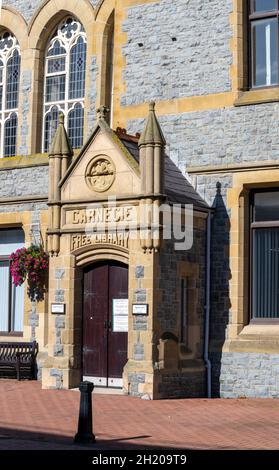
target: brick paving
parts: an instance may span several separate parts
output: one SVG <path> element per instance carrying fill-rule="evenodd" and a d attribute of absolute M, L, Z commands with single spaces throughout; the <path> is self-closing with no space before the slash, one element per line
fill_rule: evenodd
<path fill-rule="evenodd" d="M 274 449 L 278 449 L 279 421 L 279 400 L 265 399 L 214 400 L 196 399 L 154 401 L 147 401 L 125 396 L 96 395 L 93 399 L 94 427 L 97 442 L 92 448 L 97 449 L 148 449 L 152 448 L 209 449 Z M 77 429 L 79 402 L 79 391 L 42 390 L 39 382 L 23 382 L 0 380 L 0 450 L 24 449 L 53 450 L 79 449 L 81 447 L 73 445 L 72 439 Z"/>

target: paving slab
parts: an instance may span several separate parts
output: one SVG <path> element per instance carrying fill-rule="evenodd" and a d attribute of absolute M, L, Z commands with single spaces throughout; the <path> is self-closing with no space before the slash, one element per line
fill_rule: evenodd
<path fill-rule="evenodd" d="M 78 446 L 73 444 L 73 438 L 77 430 L 79 403 L 79 395 L 78 391 L 55 390 L 42 390 L 40 382 L 5 380 L 1 379 L 0 384 L 0 401 L 1 405 L 0 422 L 0 450 L 7 450 L 60 450 L 89 449 L 118 450 L 129 449 L 214 449 L 225 450 L 229 449 L 274 450 L 278 449 L 279 422 L 279 399 L 240 399 L 236 400 L 222 399 L 189 399 L 149 401 L 123 395 L 94 394 L 93 399 L 93 412 L 94 432 L 96 436 L 96 444 L 92 446 Z"/>

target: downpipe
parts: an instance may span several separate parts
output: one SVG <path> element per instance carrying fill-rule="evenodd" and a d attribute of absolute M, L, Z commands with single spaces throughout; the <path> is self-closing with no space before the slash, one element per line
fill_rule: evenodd
<path fill-rule="evenodd" d="M 212 371 L 211 362 L 209 356 L 210 318 L 210 307 L 211 273 L 211 225 L 212 213 L 209 211 L 207 219 L 207 226 L 206 249 L 206 282 L 205 305 L 205 328 L 204 351 L 204 359 L 206 368 L 207 384 L 207 398 L 212 398 L 212 388 L 211 369 Z"/>

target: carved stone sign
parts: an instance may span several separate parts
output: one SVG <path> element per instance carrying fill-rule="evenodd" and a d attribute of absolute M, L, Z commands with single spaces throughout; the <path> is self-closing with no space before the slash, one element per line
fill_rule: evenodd
<path fill-rule="evenodd" d="M 110 223 L 131 222 L 136 219 L 136 214 L 133 213 L 137 210 L 132 206 L 126 206 L 124 207 L 100 207 L 84 209 L 68 210 L 66 213 L 66 224 L 73 225 L 99 224 Z"/>
<path fill-rule="evenodd" d="M 73 235 L 71 238 L 71 251 L 73 251 L 86 246 L 90 246 L 96 244 L 108 244 L 120 246 L 128 249 L 129 245 L 129 232 L 125 233 L 100 233 L 88 235 Z"/>
<path fill-rule="evenodd" d="M 108 190 L 112 185 L 115 179 L 116 172 L 115 167 L 111 159 L 104 155 L 100 155 L 93 158 L 89 163 L 86 169 L 85 179 L 87 184 L 89 188 L 97 192 L 103 192 Z"/>

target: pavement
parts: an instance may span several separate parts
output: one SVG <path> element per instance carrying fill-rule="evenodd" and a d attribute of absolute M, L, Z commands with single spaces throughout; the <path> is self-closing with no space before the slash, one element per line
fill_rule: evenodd
<path fill-rule="evenodd" d="M 97 442 L 93 445 L 79 446 L 73 444 L 73 438 L 77 430 L 80 394 L 76 391 L 52 390 L 42 390 L 40 382 L 7 380 L 0 379 L 0 450 L 114 450 L 173 449 L 204 450 L 208 449 L 221 450 L 277 450 L 279 430 L 279 399 L 240 399 L 236 400 L 220 399 L 189 399 L 149 401 L 123 395 L 93 394 L 93 424 Z"/>

